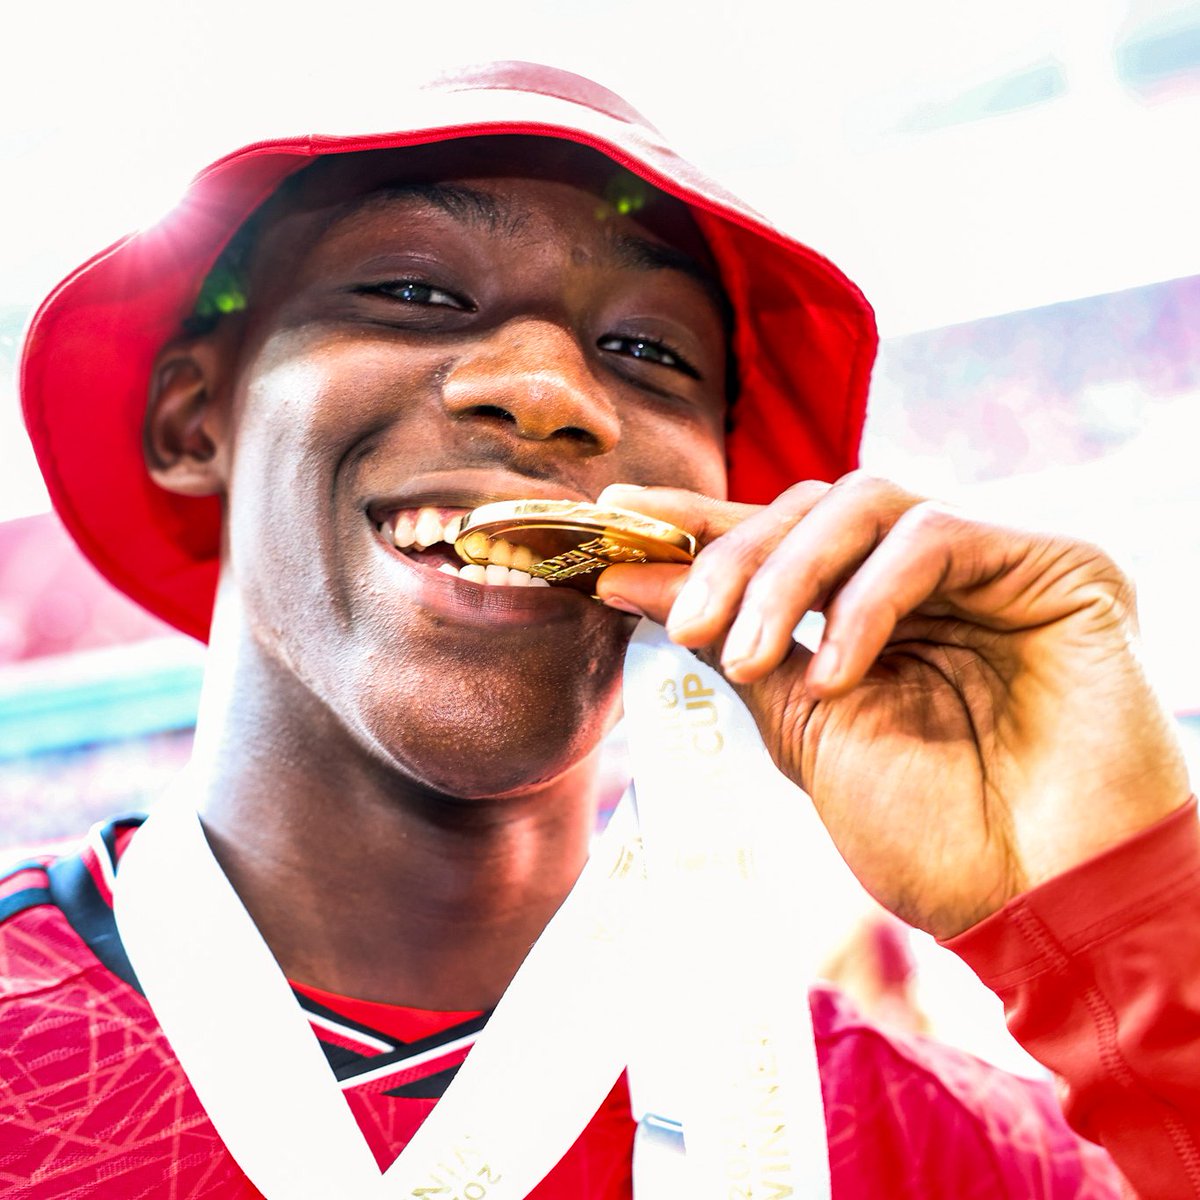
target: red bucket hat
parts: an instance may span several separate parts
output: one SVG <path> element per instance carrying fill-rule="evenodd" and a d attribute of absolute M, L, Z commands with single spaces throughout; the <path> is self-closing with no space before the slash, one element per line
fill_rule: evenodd
<path fill-rule="evenodd" d="M 740 375 L 735 427 L 727 443 L 731 498 L 764 504 L 800 478 L 834 479 L 856 465 L 877 338 L 872 311 L 858 289 L 825 258 L 782 234 L 675 154 L 641 116 L 608 90 L 563 70 L 522 63 L 498 63 L 445 77 L 423 91 L 406 111 L 407 130 L 374 135 L 297 137 L 257 142 L 221 159 L 198 174 L 177 207 L 157 225 L 121 240 L 80 267 L 57 287 L 36 313 L 23 347 L 20 382 L 25 421 L 54 505 L 85 554 L 113 584 L 161 618 L 199 639 L 207 637 L 218 571 L 220 512 L 216 498 L 184 498 L 157 487 L 143 461 L 142 426 L 154 358 L 192 312 L 207 274 L 239 227 L 285 178 L 322 156 L 497 134 L 539 135 L 588 145 L 689 206 L 715 257 L 735 314 L 734 343 Z"/>

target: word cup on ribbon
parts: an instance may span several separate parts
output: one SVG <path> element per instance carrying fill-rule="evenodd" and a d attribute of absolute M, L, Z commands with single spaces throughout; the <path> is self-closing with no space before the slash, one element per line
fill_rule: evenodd
<path fill-rule="evenodd" d="M 670 1117 L 684 1126 L 686 1195 L 704 1200 L 782 1200 L 786 1197 L 828 1198 L 830 1191 L 826 1129 L 808 997 L 819 951 L 812 917 L 819 907 L 800 856 L 804 847 L 828 840 L 805 795 L 780 774 L 769 759 L 751 716 L 722 677 L 671 642 L 657 625 L 642 621 L 627 655 L 624 697 L 639 823 L 645 847 L 648 883 L 642 987 L 660 993 L 647 996 L 645 1011 L 671 1016 L 644 1030 L 630 1073 L 635 1116 Z"/>

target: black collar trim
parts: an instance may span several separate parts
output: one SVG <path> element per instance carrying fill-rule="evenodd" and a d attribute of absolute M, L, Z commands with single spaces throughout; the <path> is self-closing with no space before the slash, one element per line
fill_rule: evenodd
<path fill-rule="evenodd" d="M 120 939 L 112 908 L 100 891 L 79 851 L 55 860 L 47 869 L 42 863 L 26 864 L 46 870 L 50 887 L 25 889 L 0 902 L 0 920 L 6 915 L 5 907 L 21 902 L 16 910 L 49 901 L 59 907 L 67 921 L 104 967 L 144 996 Z M 320 1039 L 323 1049 L 339 1081 L 345 1083 L 366 1072 L 373 1073 L 390 1066 L 402 1068 L 404 1061 L 481 1032 L 491 1013 L 486 1013 L 410 1043 L 398 1043 L 395 1037 L 351 1019 L 323 1005 L 299 991 L 294 992 L 304 1012 L 386 1044 L 392 1048 L 375 1054 L 361 1052 Z M 438 1098 L 458 1068 L 453 1066 L 403 1085 L 386 1094 L 407 1097 Z M 130 814 L 108 823 L 99 830 L 99 837 L 115 874 L 117 837 L 123 827 L 141 825 L 145 814 Z"/>

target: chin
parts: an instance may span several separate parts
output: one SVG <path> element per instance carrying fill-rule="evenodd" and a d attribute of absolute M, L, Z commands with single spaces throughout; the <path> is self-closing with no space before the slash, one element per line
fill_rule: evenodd
<path fill-rule="evenodd" d="M 591 756 L 616 717 L 605 712 L 605 719 L 565 728 L 556 723 L 499 736 L 491 730 L 459 729 L 451 746 L 441 746 L 440 731 L 424 731 L 419 724 L 408 730 L 401 744 L 393 748 L 389 756 L 397 769 L 424 789 L 440 797 L 474 801 L 514 798 L 542 789 L 579 767 Z"/>
<path fill-rule="evenodd" d="M 388 703 L 376 706 L 367 724 L 375 744 L 397 769 L 424 788 L 447 798 L 478 799 L 518 796 L 557 780 L 590 757 L 619 714 L 621 670 L 618 656 L 615 668 L 586 670 L 571 676 L 561 671 L 555 679 L 496 671 L 423 673 L 417 679 L 393 670 L 387 686 Z"/>
<path fill-rule="evenodd" d="M 404 772 L 430 795 L 444 801 L 483 802 L 497 800 L 516 800 L 541 791 L 583 765 L 603 738 L 599 732 L 593 740 L 568 747 L 557 758 L 543 754 L 524 756 L 515 753 L 507 756 L 503 762 L 493 761 L 487 769 L 450 769 L 445 762 L 421 763 L 407 762 L 403 764 Z"/>

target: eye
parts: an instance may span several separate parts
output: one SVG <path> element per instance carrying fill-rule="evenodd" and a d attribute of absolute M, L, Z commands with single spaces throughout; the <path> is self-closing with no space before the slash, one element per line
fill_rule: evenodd
<path fill-rule="evenodd" d="M 473 306 L 459 296 L 436 286 L 417 280 L 397 280 L 365 287 L 359 290 L 367 294 L 382 295 L 399 301 L 418 305 L 447 307 L 462 310 L 472 310 Z"/>
<path fill-rule="evenodd" d="M 597 344 L 599 349 L 619 353 L 637 359 L 654 363 L 683 373 L 698 380 L 701 378 L 699 373 L 683 356 L 661 341 L 636 336 L 610 335 L 600 339 Z"/>

